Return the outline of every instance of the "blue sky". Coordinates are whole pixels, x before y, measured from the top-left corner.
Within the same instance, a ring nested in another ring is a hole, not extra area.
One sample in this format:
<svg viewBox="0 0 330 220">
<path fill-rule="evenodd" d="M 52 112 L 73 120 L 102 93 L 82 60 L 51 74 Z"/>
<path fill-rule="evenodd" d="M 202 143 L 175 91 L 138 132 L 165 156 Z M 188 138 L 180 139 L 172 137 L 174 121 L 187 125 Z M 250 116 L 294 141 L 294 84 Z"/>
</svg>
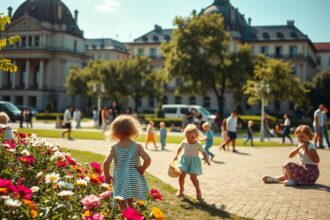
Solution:
<svg viewBox="0 0 330 220">
<path fill-rule="evenodd" d="M 172 20 L 176 16 L 188 16 L 194 10 L 198 11 L 213 3 L 213 0 L 61 0 L 68 6 L 72 13 L 75 9 L 79 10 L 78 26 L 84 31 L 86 38 L 95 38 L 108 37 L 126 42 L 134 39 L 153 29 L 155 23 L 165 28 L 173 28 Z M 330 42 L 330 0 L 230 0 L 231 4 L 247 17 L 252 17 L 252 25 L 284 25 L 289 18 L 295 20 L 295 25 L 314 42 Z M 8 6 L 12 6 L 14 10 L 25 0 L 0 0 L 0 11 L 6 14 Z"/>
</svg>

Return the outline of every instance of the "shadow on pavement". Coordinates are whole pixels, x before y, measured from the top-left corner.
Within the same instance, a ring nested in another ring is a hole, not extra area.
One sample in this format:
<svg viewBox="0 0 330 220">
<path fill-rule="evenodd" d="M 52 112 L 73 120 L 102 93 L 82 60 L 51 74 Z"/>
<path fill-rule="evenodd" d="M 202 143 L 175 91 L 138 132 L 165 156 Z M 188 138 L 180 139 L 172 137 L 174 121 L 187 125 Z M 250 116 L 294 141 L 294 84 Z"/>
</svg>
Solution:
<svg viewBox="0 0 330 220">
<path fill-rule="evenodd" d="M 251 154 L 247 153 L 244 152 L 238 151 L 234 153 L 237 154 L 247 156 L 251 156 L 249 155 Z"/>
<path fill-rule="evenodd" d="M 300 189 L 304 189 L 309 190 L 307 189 L 314 190 L 320 190 L 330 192 L 330 186 L 328 186 L 321 184 L 317 184 L 316 182 L 316 184 L 308 186 L 294 186 L 294 188 Z"/>
<path fill-rule="evenodd" d="M 226 164 L 224 162 L 216 160 L 212 160 L 214 161 L 211 161 L 211 163 L 220 164 Z"/>
</svg>

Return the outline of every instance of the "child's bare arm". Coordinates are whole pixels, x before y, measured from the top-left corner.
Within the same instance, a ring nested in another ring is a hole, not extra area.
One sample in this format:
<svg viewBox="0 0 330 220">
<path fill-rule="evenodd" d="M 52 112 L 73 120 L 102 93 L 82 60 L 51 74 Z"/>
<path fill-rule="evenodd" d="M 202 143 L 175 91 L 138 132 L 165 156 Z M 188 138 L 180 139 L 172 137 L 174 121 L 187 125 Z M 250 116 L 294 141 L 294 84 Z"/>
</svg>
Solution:
<svg viewBox="0 0 330 220">
<path fill-rule="evenodd" d="M 111 183 L 112 176 L 111 178 L 109 171 L 110 173 L 110 165 L 114 157 L 114 146 L 112 146 L 111 150 L 107 157 L 106 158 L 103 163 L 103 169 L 105 178 L 105 182 L 107 183 Z"/>
<path fill-rule="evenodd" d="M 320 161 L 317 151 L 314 149 L 310 149 L 312 150 L 305 149 L 305 151 L 307 155 L 313 162 L 317 163 L 321 162 Z"/>
<path fill-rule="evenodd" d="M 210 166 L 211 165 L 209 161 L 209 158 L 206 152 L 203 152 L 204 162 L 205 163 L 209 165 Z"/>
<path fill-rule="evenodd" d="M 139 155 L 143 160 L 143 165 L 139 167 L 137 167 L 137 168 L 141 175 L 143 175 L 146 169 L 150 166 L 151 162 L 151 158 L 150 157 L 145 151 L 142 146 L 143 145 L 138 144 L 137 147 L 138 145 L 138 151 Z"/>
<path fill-rule="evenodd" d="M 289 157 L 290 158 L 291 158 L 295 157 L 298 153 L 301 147 L 302 149 L 303 145 L 301 144 L 299 144 L 295 149 L 290 152 Z"/>
<path fill-rule="evenodd" d="M 183 146 L 183 144 L 181 143 L 178 149 L 175 157 L 174 156 L 174 160 L 177 160 L 180 153 L 181 153 Z"/>
</svg>

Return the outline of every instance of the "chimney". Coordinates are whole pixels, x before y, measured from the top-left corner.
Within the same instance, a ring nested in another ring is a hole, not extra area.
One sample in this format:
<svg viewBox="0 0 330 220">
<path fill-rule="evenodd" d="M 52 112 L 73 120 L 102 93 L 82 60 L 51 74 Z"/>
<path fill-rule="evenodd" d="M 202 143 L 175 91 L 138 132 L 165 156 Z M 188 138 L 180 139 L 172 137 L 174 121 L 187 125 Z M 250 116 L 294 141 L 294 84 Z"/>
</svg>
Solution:
<svg viewBox="0 0 330 220">
<path fill-rule="evenodd" d="M 74 19 L 76 26 L 78 22 L 78 12 L 79 14 L 78 10 L 75 10 L 74 13 Z"/>
<path fill-rule="evenodd" d="M 287 26 L 290 27 L 294 27 L 294 20 L 287 20 Z"/>
<path fill-rule="evenodd" d="M 156 24 L 154 26 L 154 30 L 157 31 L 161 31 L 162 29 L 162 27 Z"/>
<path fill-rule="evenodd" d="M 12 15 L 12 12 L 13 8 L 9 6 L 8 9 L 8 15 L 11 19 Z"/>
<path fill-rule="evenodd" d="M 249 17 L 248 20 L 248 25 L 251 26 L 252 19 Z"/>
</svg>

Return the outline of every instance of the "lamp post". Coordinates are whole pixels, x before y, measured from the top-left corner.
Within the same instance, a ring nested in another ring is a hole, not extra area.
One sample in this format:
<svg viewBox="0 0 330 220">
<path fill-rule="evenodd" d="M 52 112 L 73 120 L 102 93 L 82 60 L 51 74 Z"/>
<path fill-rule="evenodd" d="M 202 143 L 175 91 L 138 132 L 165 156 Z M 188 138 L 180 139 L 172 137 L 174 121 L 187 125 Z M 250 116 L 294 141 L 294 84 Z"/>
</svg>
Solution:
<svg viewBox="0 0 330 220">
<path fill-rule="evenodd" d="M 264 133 L 265 127 L 264 123 L 265 111 L 266 102 L 265 98 L 265 94 L 267 94 L 268 95 L 270 91 L 269 84 L 257 83 L 256 84 L 256 91 L 260 93 L 261 101 L 261 115 L 260 132 L 260 142 L 264 142 Z"/>
<path fill-rule="evenodd" d="M 93 86 L 93 91 L 97 93 L 97 112 L 100 112 L 101 110 L 101 94 L 105 92 L 104 84 L 98 85 L 100 84 L 95 83 Z M 97 118 L 96 127 L 98 128 L 100 127 L 100 123 L 98 117 Z"/>
</svg>

